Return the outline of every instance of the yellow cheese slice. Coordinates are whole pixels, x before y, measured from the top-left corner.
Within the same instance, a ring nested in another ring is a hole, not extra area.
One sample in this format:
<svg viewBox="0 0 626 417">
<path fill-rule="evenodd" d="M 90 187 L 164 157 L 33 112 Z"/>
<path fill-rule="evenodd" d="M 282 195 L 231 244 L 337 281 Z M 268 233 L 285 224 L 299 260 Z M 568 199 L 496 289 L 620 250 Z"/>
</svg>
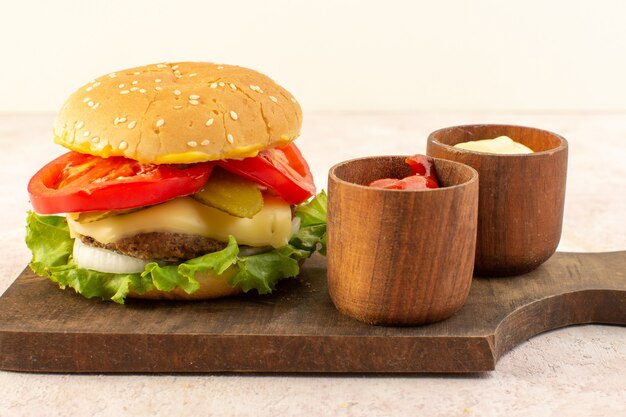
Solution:
<svg viewBox="0 0 626 417">
<path fill-rule="evenodd" d="M 182 197 L 138 211 L 110 217 L 87 223 L 79 223 L 67 215 L 68 224 L 73 238 L 78 234 L 91 237 L 99 242 L 106 244 L 114 242 L 124 237 L 142 233 L 159 232 L 166 232 L 199 235 L 226 242 L 229 235 L 233 235 L 239 244 L 253 246 L 266 246 L 279 247 L 287 244 L 291 234 L 291 208 L 284 200 L 277 198 L 265 198 L 263 209 L 252 218 L 239 218 L 203 204 L 190 197 Z"/>
</svg>

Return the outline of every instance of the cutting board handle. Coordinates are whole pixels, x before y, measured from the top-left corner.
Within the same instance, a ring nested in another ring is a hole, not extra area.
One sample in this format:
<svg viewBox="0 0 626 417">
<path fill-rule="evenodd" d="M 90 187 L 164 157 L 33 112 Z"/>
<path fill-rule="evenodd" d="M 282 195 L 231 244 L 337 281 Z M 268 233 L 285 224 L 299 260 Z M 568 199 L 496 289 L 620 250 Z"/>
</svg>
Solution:
<svg viewBox="0 0 626 417">
<path fill-rule="evenodd" d="M 550 261 L 559 264 L 559 268 L 543 268 L 526 275 L 507 279 L 525 280 L 512 287 L 514 291 L 508 296 L 504 295 L 511 303 L 506 313 L 495 325 L 493 335 L 495 360 L 510 349 L 531 337 L 543 332 L 571 325 L 595 323 L 601 324 L 626 325 L 626 251 L 599 253 L 558 253 Z M 497 289 L 502 282 L 495 279 L 486 280 Z"/>
</svg>

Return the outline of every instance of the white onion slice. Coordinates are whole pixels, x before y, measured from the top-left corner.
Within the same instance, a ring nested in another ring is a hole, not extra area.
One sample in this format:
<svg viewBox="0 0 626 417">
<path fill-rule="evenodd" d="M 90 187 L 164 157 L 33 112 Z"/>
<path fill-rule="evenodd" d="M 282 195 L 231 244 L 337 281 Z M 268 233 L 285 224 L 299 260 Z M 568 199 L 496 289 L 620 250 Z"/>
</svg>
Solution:
<svg viewBox="0 0 626 417">
<path fill-rule="evenodd" d="M 73 248 L 73 254 L 74 262 L 81 268 L 110 273 L 136 273 L 143 272 L 148 261 L 114 252 L 106 249 L 90 246 L 85 244 L 78 238 L 76 237 Z"/>
</svg>

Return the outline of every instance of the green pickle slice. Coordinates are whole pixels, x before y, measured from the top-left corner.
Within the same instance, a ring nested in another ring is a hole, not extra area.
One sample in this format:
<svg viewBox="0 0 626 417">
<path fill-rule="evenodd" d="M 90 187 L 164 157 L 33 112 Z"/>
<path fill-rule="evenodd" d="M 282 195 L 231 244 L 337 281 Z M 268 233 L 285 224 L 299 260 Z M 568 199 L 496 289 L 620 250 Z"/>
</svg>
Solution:
<svg viewBox="0 0 626 417">
<path fill-rule="evenodd" d="M 236 217 L 251 218 L 263 209 L 263 198 L 261 192 L 256 183 L 250 181 L 215 166 L 207 183 L 199 192 L 192 195 L 193 198 L 208 206 L 216 208 Z"/>
<path fill-rule="evenodd" d="M 69 216 L 74 220 L 80 223 L 89 223 L 111 217 L 130 213 L 141 210 L 142 206 L 138 208 L 128 209 L 124 210 L 104 211 L 97 211 L 74 213 L 70 213 Z"/>
</svg>

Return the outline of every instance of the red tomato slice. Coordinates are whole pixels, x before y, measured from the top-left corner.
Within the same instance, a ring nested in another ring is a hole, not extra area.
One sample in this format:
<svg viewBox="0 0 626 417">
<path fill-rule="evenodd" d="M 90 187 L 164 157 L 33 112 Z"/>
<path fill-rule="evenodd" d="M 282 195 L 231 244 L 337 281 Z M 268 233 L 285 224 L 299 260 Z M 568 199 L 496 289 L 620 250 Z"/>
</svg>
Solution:
<svg viewBox="0 0 626 417">
<path fill-rule="evenodd" d="M 28 190 L 33 208 L 40 214 L 47 214 L 104 210 L 121 210 L 155 204 L 177 197 L 194 193 L 200 189 L 206 182 L 214 165 L 210 163 L 203 163 L 184 166 L 142 164 L 136 161 L 121 157 L 102 158 L 76 152 L 69 152 L 48 163 L 32 177 L 28 185 Z"/>
<path fill-rule="evenodd" d="M 316 190 L 313 178 L 308 165 L 295 144 L 291 143 L 281 148 L 271 148 L 262 151 L 255 157 L 238 160 L 232 159 L 216 161 L 218 165 L 231 172 L 266 186 L 291 204 L 299 204 L 315 194 Z"/>
<path fill-rule="evenodd" d="M 430 188 L 438 188 L 438 184 L 433 180 L 431 178 L 417 175 L 413 175 L 400 179 L 393 179 L 389 178 L 377 180 L 369 184 L 370 187 L 401 190 L 416 190 Z"/>
<path fill-rule="evenodd" d="M 429 177 L 425 177 L 416 175 L 413 175 L 400 180 L 399 182 L 403 185 L 401 189 L 406 190 L 416 190 L 428 188 L 437 188 L 439 187 L 436 181 Z"/>
<path fill-rule="evenodd" d="M 367 185 L 369 186 L 377 188 L 394 189 L 401 189 L 400 186 L 399 182 L 400 180 L 396 178 L 384 178 L 382 179 L 376 180 Z"/>
<path fill-rule="evenodd" d="M 371 187 L 401 190 L 416 190 L 430 188 L 438 188 L 439 186 L 435 170 L 433 159 L 431 157 L 423 155 L 414 155 L 407 158 L 405 161 L 409 166 L 413 174 L 402 179 L 390 178 L 385 178 L 373 181 L 368 185 Z"/>
<path fill-rule="evenodd" d="M 436 183 L 438 183 L 436 172 L 433 159 L 429 156 L 416 154 L 418 155 L 409 156 L 405 161 L 409 166 L 414 175 L 424 176 L 429 178 Z"/>
</svg>

